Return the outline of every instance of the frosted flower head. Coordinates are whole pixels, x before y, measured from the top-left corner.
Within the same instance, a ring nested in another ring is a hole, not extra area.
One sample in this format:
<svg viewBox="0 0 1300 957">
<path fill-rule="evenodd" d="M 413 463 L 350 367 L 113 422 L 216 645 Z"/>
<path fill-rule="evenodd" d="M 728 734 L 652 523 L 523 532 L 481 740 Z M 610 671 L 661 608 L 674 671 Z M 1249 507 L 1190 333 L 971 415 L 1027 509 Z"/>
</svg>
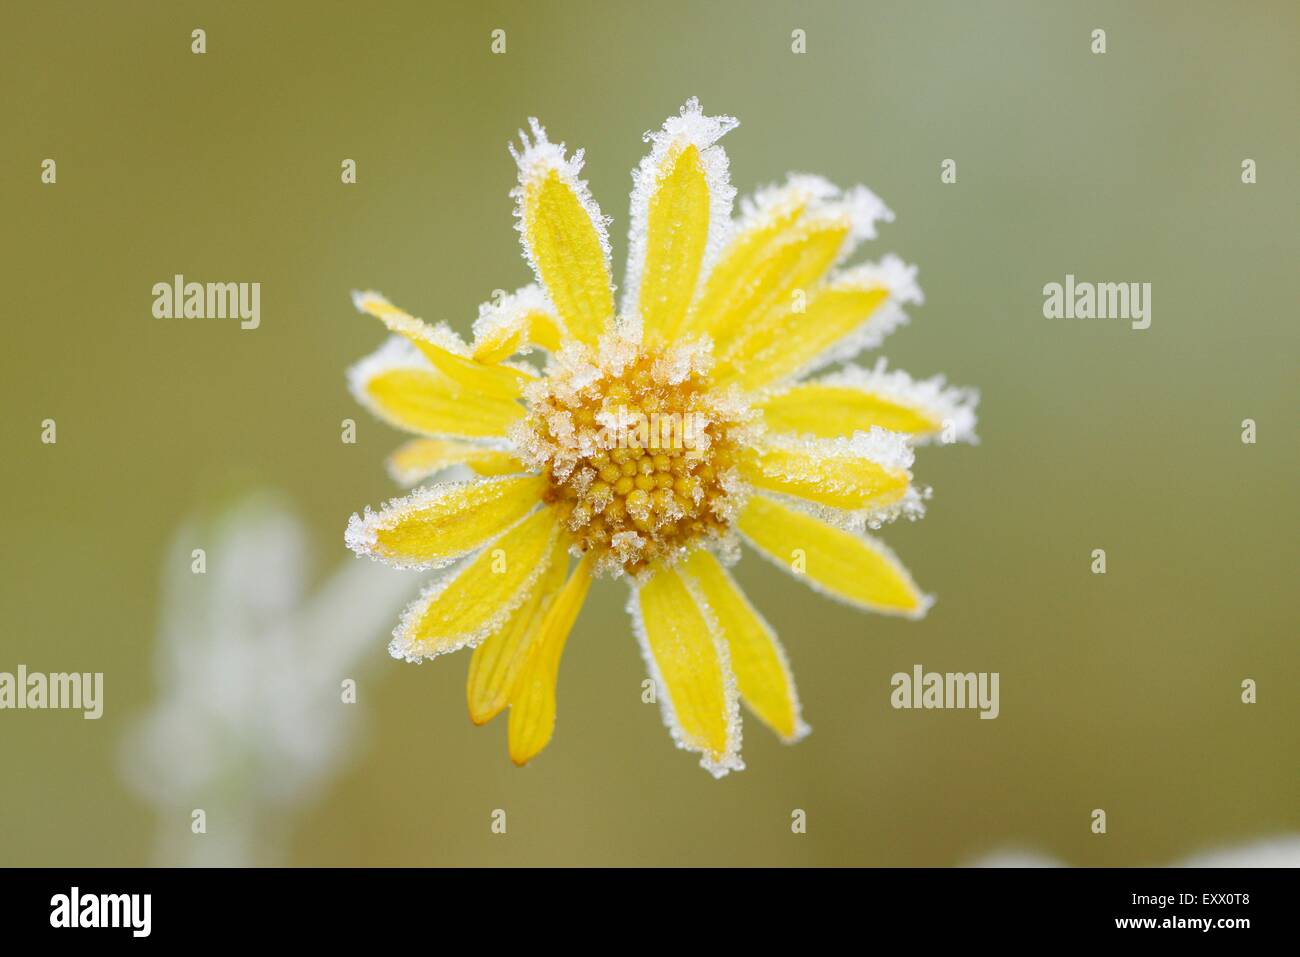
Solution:
<svg viewBox="0 0 1300 957">
<path fill-rule="evenodd" d="M 542 500 L 558 509 L 579 553 L 591 555 L 593 573 L 644 575 L 657 562 L 672 564 L 694 547 L 725 537 L 744 499 L 745 484 L 739 470 L 740 456 L 751 431 L 749 409 L 730 394 L 712 389 L 707 350 L 663 346 L 646 349 L 617 335 L 601 341 L 598 349 L 573 348 L 560 355 L 547 377 L 525 391 L 529 413 L 511 433 L 524 464 L 550 479 Z"/>
<path fill-rule="evenodd" d="M 905 306 L 921 302 L 915 268 L 893 255 L 851 266 L 846 261 L 894 214 L 864 186 L 842 190 L 818 176 L 798 173 L 743 200 L 734 217 L 729 161 L 719 141 L 738 121 L 706 114 L 694 98 L 646 138 L 651 150 L 633 172 L 627 269 L 620 303 L 614 298 L 609 225 L 581 177 L 584 155 L 552 141 L 536 119 L 510 148 L 518 167 L 513 216 L 535 283 L 481 307 L 471 341 L 405 313 L 375 292 L 354 295 L 358 309 L 385 322 L 393 338 L 348 373 L 353 394 L 380 418 L 417 436 L 390 457 L 389 472 L 404 485 L 431 484 L 351 519 L 345 538 L 354 551 L 399 567 L 444 569 L 402 617 L 389 650 L 413 662 L 470 646 L 469 715 L 480 724 L 509 708 L 510 757 L 523 765 L 550 741 L 555 721 L 555 689 L 562 650 L 594 577 L 622 578 L 629 589 L 629 614 L 674 740 L 717 776 L 740 768 L 740 703 L 789 742 L 806 733 L 785 652 L 728 572 L 743 541 L 820 592 L 865 610 L 920 618 L 931 604 L 890 549 L 867 533 L 899 517 L 919 518 L 930 490 L 913 484 L 913 446 L 930 441 L 974 441 L 976 393 L 877 366 L 809 374 L 844 363 L 906 322 Z"/>
</svg>

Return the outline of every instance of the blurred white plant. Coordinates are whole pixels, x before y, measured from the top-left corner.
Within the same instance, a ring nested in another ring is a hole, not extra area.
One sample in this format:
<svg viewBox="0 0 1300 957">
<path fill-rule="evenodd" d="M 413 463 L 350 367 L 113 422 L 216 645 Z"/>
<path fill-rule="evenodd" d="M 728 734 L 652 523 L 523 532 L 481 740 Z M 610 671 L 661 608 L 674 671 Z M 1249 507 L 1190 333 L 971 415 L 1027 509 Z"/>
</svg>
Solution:
<svg viewBox="0 0 1300 957">
<path fill-rule="evenodd" d="M 414 581 L 370 561 L 347 560 L 309 596 L 305 529 L 278 496 L 258 492 L 206 522 L 192 520 L 180 529 L 169 546 L 164 572 L 155 669 L 160 698 L 133 726 L 123 740 L 121 769 L 130 787 L 154 806 L 159 815 L 156 854 L 159 864 L 232 866 L 273 864 L 282 860 L 293 815 L 321 793 L 323 783 L 337 773 L 357 727 L 358 711 L 342 700 L 342 682 L 386 659 L 370 652 L 389 618 L 414 593 Z M 203 809 L 207 833 L 192 833 L 192 812 Z M 192 549 L 205 549 L 206 572 L 194 573 Z"/>
<path fill-rule="evenodd" d="M 1199 852 L 1178 862 L 1175 866 L 1206 868 L 1233 868 L 1254 867 L 1273 868 L 1284 867 L 1291 868 L 1300 867 L 1300 834 L 1283 834 L 1260 839 L 1244 844 L 1218 847 Z"/>
<path fill-rule="evenodd" d="M 1257 868 L 1300 867 L 1300 834 L 1279 834 L 1238 845 L 1222 846 L 1199 852 L 1166 865 L 1170 867 L 1212 868 Z M 989 853 L 967 866 L 983 868 L 1046 868 L 1070 866 L 1063 861 L 1032 850 L 1006 848 Z"/>
</svg>

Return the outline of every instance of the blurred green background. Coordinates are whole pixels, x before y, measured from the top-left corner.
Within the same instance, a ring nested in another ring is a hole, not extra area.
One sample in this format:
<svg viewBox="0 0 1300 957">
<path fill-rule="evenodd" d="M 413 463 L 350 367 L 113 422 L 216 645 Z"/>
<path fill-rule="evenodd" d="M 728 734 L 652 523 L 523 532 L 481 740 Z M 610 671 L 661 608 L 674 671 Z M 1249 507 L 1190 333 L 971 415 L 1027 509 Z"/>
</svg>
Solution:
<svg viewBox="0 0 1300 957">
<path fill-rule="evenodd" d="M 915 474 L 936 491 L 927 519 L 882 533 L 939 603 L 921 624 L 861 615 L 821 599 L 750 554 L 736 572 L 786 642 L 813 735 L 792 749 L 747 720 L 744 772 L 716 782 L 672 746 L 656 709 L 639 701 L 643 666 L 623 613 L 624 587 L 600 583 L 567 646 L 555 741 L 528 769 L 509 765 L 503 719 L 476 730 L 464 712 L 465 654 L 415 668 L 387 658 L 381 629 L 355 717 L 366 729 L 353 761 L 300 816 L 288 854 L 294 864 L 950 865 L 1015 845 L 1084 865 L 1161 864 L 1202 847 L 1300 829 L 1300 661 L 1296 653 L 1297 170 L 1300 9 L 1293 3 L 664 3 L 46 3 L 7 4 L 0 33 L 2 251 L 8 314 L 3 350 L 5 573 L 0 582 L 0 669 L 105 671 L 105 717 L 94 723 L 73 712 L 0 712 L 0 865 L 149 863 L 155 815 L 121 784 L 118 739 L 156 694 L 152 665 L 165 545 L 179 523 L 243 487 L 283 489 L 309 523 L 319 575 L 348 559 L 341 534 L 350 513 L 396 494 L 381 460 L 402 438 L 351 401 L 342 370 L 384 339 L 378 323 L 353 313 L 347 291 L 374 287 L 417 314 L 467 330 L 480 300 L 529 281 L 510 216 L 514 167 L 504 145 L 531 114 L 571 146 L 586 146 L 591 190 L 615 222 L 617 278 L 621 277 L 630 172 L 645 150 L 640 137 L 692 95 L 743 124 L 724 141 L 741 194 L 797 168 L 874 188 L 899 216 L 865 255 L 894 251 L 918 265 L 927 300 L 882 351 L 903 369 L 981 387 L 980 446 L 921 450 Z M 930 670 L 1001 672 L 1001 716 L 891 710 L 889 676 L 918 662 Z M 262 282 L 262 327 L 151 318 L 151 285 L 178 273 L 197 280 Z M 1082 280 L 1152 282 L 1153 326 L 1044 320 L 1041 288 L 1070 272 Z M 1089 573 L 1091 549 L 1107 549 L 1108 575 Z M 58 160 L 58 185 L 39 183 L 44 157 Z M 339 184 L 342 159 L 358 161 L 358 184 Z M 1088 831 L 1094 807 L 1110 815 L 1105 837 Z M 44 418 L 58 420 L 57 446 L 39 443 Z M 1259 703 L 1239 703 L 1245 677 L 1259 682 Z M 507 30 L 507 54 L 488 52 L 492 29 Z M 508 811 L 508 834 L 489 832 L 494 808 Z M 1258 162 L 1258 184 L 1240 183 L 1242 159 Z M 1089 52 L 1092 29 L 1107 30 L 1108 53 Z M 359 423 L 357 445 L 339 441 L 345 417 Z M 1258 421 L 1258 444 L 1239 441 L 1245 417 Z M 939 183 L 943 159 L 957 160 L 957 184 Z M 791 834 L 793 808 L 807 811 L 808 834 Z M 792 29 L 807 31 L 807 54 L 791 54 Z M 196 27 L 207 30 L 207 54 L 189 52 Z"/>
</svg>

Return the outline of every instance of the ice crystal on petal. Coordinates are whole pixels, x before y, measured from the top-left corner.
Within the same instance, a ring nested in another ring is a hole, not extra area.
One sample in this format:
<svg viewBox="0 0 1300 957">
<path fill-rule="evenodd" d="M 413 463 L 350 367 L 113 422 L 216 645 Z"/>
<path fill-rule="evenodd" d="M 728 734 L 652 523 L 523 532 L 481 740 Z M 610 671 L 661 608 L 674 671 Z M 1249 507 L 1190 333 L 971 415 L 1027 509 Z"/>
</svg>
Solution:
<svg viewBox="0 0 1300 957">
<path fill-rule="evenodd" d="M 949 385 L 942 374 L 923 380 L 916 380 L 903 370 L 888 368 L 886 359 L 882 356 L 871 370 L 853 365 L 815 380 L 821 385 L 849 387 L 917 409 L 934 421 L 942 424 L 954 442 L 958 441 L 979 444 L 975 429 L 979 392 L 975 389 Z M 943 436 L 927 434 L 910 438 L 916 444 L 924 444 Z"/>
<path fill-rule="evenodd" d="M 922 593 L 893 550 L 882 541 L 850 525 L 841 527 L 859 538 L 869 547 L 895 566 L 897 572 L 912 590 L 920 596 L 918 607 L 910 611 L 871 606 L 869 610 L 879 614 L 886 614 L 916 620 L 924 618 L 936 600 L 935 595 Z M 860 609 L 867 607 L 847 599 L 835 593 L 810 576 L 800 578 L 816 592 L 840 604 Z M 756 546 L 742 531 L 739 535 L 750 545 L 751 549 L 785 572 L 789 572 L 789 565 L 781 558 Z M 781 496 L 770 496 L 783 501 L 787 505 L 794 505 L 814 515 L 821 515 L 820 506 L 799 500 L 785 499 Z"/>
<path fill-rule="evenodd" d="M 733 116 L 705 116 L 697 98 L 692 97 L 682 106 L 678 115 L 669 117 L 660 130 L 645 132 L 643 139 L 653 147 L 632 174 L 633 184 L 630 206 L 629 247 L 623 301 L 625 319 L 633 329 L 640 320 L 634 307 L 638 300 L 646 252 L 649 205 L 658 185 L 665 159 L 673 152 L 692 145 L 698 150 L 709 192 L 709 223 L 700 275 L 701 283 L 708 274 L 730 233 L 731 213 L 736 192 L 729 179 L 728 159 L 724 150 L 715 144 L 724 135 L 740 124 Z"/>
<path fill-rule="evenodd" d="M 729 567 L 733 566 L 739 562 L 742 556 L 741 541 L 735 530 L 729 529 L 726 533 L 708 542 L 705 547 L 714 554 L 723 565 Z"/>
<path fill-rule="evenodd" d="M 812 729 L 803 719 L 802 708 L 793 680 L 793 672 L 783 645 L 777 638 L 775 630 L 742 593 L 741 598 L 745 606 L 766 632 L 788 686 L 794 720 L 793 734 L 782 739 L 788 743 L 796 743 L 811 733 Z M 719 629 L 717 616 L 710 605 L 698 580 L 689 575 L 683 575 L 683 580 L 696 603 L 704 614 L 712 629 Z M 738 738 L 737 751 L 739 751 L 740 719 L 737 711 L 736 733 Z M 723 644 L 729 646 L 726 633 L 722 632 Z"/>
<path fill-rule="evenodd" d="M 889 470 L 908 471 L 915 460 L 914 452 L 906 436 L 901 433 L 874 426 L 868 431 L 859 430 L 852 435 L 832 438 L 816 438 L 779 434 L 767 435 L 763 441 L 764 446 L 802 454 L 790 457 L 777 473 L 792 481 L 819 481 L 824 473 L 819 466 L 823 460 L 837 458 L 868 459 Z M 797 467 L 801 462 L 806 464 L 803 468 Z"/>
<path fill-rule="evenodd" d="M 397 369 L 412 369 L 431 370 L 432 366 L 413 344 L 400 335 L 391 335 L 377 350 L 352 365 L 347 371 L 349 389 L 357 400 L 368 407 L 374 406 L 365 390 L 366 384 L 380 374 Z"/>
<path fill-rule="evenodd" d="M 516 609 L 523 604 L 549 566 L 547 562 L 538 562 L 510 595 L 487 615 L 476 619 L 474 625 L 455 633 L 449 630 L 455 623 L 445 617 L 439 617 L 438 599 L 509 529 L 503 529 L 501 533 L 460 561 L 452 568 L 436 578 L 424 588 L 419 597 L 406 608 L 389 644 L 389 652 L 392 657 L 412 663 L 454 652 L 467 647 L 474 647 L 504 626 Z M 437 643 L 430 646 L 419 640 L 417 630 L 421 622 L 430 618 L 439 625 Z"/>
<path fill-rule="evenodd" d="M 918 267 L 907 263 L 895 254 L 891 253 L 886 255 L 878 262 L 868 262 L 852 268 L 843 278 L 853 282 L 863 282 L 870 281 L 890 290 L 890 300 L 900 304 L 923 304 L 924 296 L 916 280 Z"/>
<path fill-rule="evenodd" d="M 893 222 L 894 214 L 877 195 L 865 186 L 857 185 L 846 191 L 839 202 L 849 217 L 851 249 L 863 241 L 877 238 L 876 222 Z"/>
<path fill-rule="evenodd" d="M 688 341 L 675 348 L 666 351 L 657 358 L 652 369 L 652 374 L 658 382 L 664 385 L 679 385 L 692 375 L 705 376 L 711 371 L 714 363 L 712 343 L 706 335 Z"/>
<path fill-rule="evenodd" d="M 851 436 L 826 439 L 785 434 L 768 434 L 760 442 L 758 447 L 800 453 L 763 466 L 768 473 L 791 482 L 815 483 L 819 489 L 829 492 L 850 490 L 827 476 L 825 463 L 832 459 L 869 460 L 888 470 L 906 472 L 909 484 L 899 500 L 885 504 L 849 510 L 791 497 L 769 490 L 763 494 L 782 499 L 789 505 L 846 530 L 876 529 L 901 517 L 913 520 L 923 517 L 929 488 L 918 489 L 910 484 L 914 453 L 908 436 L 876 426 L 868 431 L 858 431 Z"/>
<path fill-rule="evenodd" d="M 443 321 L 431 324 L 395 309 L 383 295 L 374 291 L 352 291 L 353 304 L 360 312 L 367 313 L 367 301 L 375 301 L 394 310 L 384 316 L 384 322 L 391 331 L 413 340 L 423 341 L 459 356 L 465 356 L 470 353 L 462 338 Z"/>
<path fill-rule="evenodd" d="M 536 117 L 530 117 L 528 122 L 532 136 L 519 130 L 520 148 L 510 143 L 508 148 L 518 167 L 521 183 L 540 179 L 553 171 L 557 172 L 562 182 L 569 186 L 594 225 L 606 263 L 610 260 L 611 252 L 608 231 L 611 220 L 603 215 L 591 194 L 587 182 L 580 177 L 584 162 L 584 150 L 578 149 L 570 157 L 566 155 L 564 143 L 552 143 Z M 542 282 L 541 273 L 525 234 L 524 216 L 525 188 L 521 185 L 511 190 L 510 196 L 515 200 L 514 214 L 524 254 L 538 281 Z"/>
<path fill-rule="evenodd" d="M 716 779 L 724 777 L 730 772 L 744 770 L 745 766 L 741 756 L 742 726 L 739 708 L 739 691 L 731 664 L 729 647 L 710 609 L 703 604 L 698 607 L 707 624 L 719 662 L 723 678 L 727 728 L 727 751 L 716 758 L 707 753 L 701 753 L 700 765 Z M 631 620 L 642 656 L 657 690 L 662 719 L 677 747 L 684 750 L 699 752 L 699 747 L 687 739 L 679 722 L 671 700 L 671 695 L 653 655 L 640 606 L 638 585 L 634 579 L 630 584 L 626 610 Z"/>
<path fill-rule="evenodd" d="M 894 214 L 881 199 L 865 186 L 856 186 L 844 191 L 824 178 L 813 174 L 790 173 L 784 183 L 766 186 L 741 201 L 741 215 L 736 225 L 736 232 L 745 232 L 788 214 L 796 208 L 802 208 L 804 218 L 812 220 L 844 217 L 849 225 L 849 237 L 840 252 L 839 261 L 848 258 L 861 242 L 876 238 L 876 222 L 893 222 Z"/>
<path fill-rule="evenodd" d="M 461 553 L 425 561 L 375 554 L 379 531 L 387 530 L 404 521 L 409 521 L 412 513 L 428 508 L 466 488 L 484 489 L 497 483 L 515 481 L 514 475 L 501 477 L 477 478 L 465 482 L 449 481 L 418 488 L 404 496 L 391 499 L 383 504 L 377 512 L 367 505 L 361 514 L 354 513 L 350 518 L 345 534 L 345 544 L 358 555 L 381 561 L 392 567 L 421 570 L 443 568 L 459 560 Z"/>
<path fill-rule="evenodd" d="M 882 288 L 888 290 L 888 297 L 854 329 L 784 380 L 788 382 L 800 379 L 831 364 L 848 361 L 864 350 L 877 348 L 889 334 L 910 320 L 902 306 L 909 304 L 921 304 L 925 299 L 916 281 L 917 267 L 906 263 L 894 254 L 888 254 L 879 262 L 861 263 L 836 273 L 829 281 L 830 288 Z"/>
<path fill-rule="evenodd" d="M 529 314 L 544 313 L 554 317 L 555 310 L 542 286 L 533 282 L 498 300 L 491 300 L 480 304 L 472 328 L 473 335 L 476 342 L 488 341 L 498 337 L 504 338 L 517 331 L 523 331 L 522 326 Z M 526 340 L 519 350 L 526 355 L 533 347 Z"/>
<path fill-rule="evenodd" d="M 844 509 L 768 490 L 762 492 L 765 496 L 778 500 L 788 507 L 808 514 L 826 523 L 847 531 L 860 533 L 868 530 L 875 531 L 901 518 L 912 522 L 925 516 L 926 503 L 932 496 L 932 490 L 927 486 L 909 486 L 898 501 L 884 505 L 877 505 L 862 509 Z"/>
<path fill-rule="evenodd" d="M 736 226 L 736 232 L 746 232 L 797 206 L 817 206 L 838 197 L 840 189 L 828 180 L 815 174 L 790 173 L 784 183 L 765 186 L 741 199 L 740 208 L 741 213 Z"/>
</svg>

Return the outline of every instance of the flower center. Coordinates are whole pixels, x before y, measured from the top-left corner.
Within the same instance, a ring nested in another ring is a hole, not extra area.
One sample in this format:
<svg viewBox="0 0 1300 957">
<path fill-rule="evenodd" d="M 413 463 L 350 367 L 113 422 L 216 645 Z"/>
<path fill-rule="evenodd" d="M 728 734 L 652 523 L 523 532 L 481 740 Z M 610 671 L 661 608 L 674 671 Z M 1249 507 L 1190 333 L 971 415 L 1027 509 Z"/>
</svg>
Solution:
<svg viewBox="0 0 1300 957">
<path fill-rule="evenodd" d="M 633 341 L 617 338 L 602 341 L 599 352 L 572 346 L 556 356 L 547 377 L 528 389 L 529 413 L 513 436 L 529 465 L 548 476 L 550 483 L 544 499 L 564 510 L 566 523 L 582 553 L 595 552 L 597 572 L 638 574 L 653 560 L 673 561 L 697 540 L 724 535 L 743 501 L 744 487 L 736 468 L 738 451 L 750 414 L 736 392 L 714 389 L 709 376 L 711 357 L 706 347 L 696 345 L 645 350 Z"/>
</svg>

